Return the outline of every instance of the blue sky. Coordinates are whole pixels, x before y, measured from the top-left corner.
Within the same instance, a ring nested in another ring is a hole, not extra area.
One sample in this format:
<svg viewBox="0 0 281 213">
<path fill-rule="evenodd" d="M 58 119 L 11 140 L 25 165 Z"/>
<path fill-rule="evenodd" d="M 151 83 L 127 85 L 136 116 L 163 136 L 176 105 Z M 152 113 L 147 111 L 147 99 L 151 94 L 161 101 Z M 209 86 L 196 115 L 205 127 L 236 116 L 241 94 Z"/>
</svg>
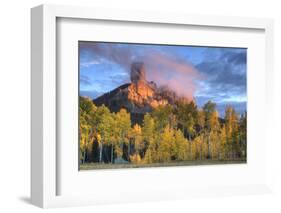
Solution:
<svg viewBox="0 0 281 213">
<path fill-rule="evenodd" d="M 154 81 L 159 86 L 167 85 L 181 95 L 194 98 L 199 107 L 200 107 L 209 100 L 216 102 L 219 113 L 223 117 L 225 105 L 232 105 L 238 112 L 243 113 L 246 109 L 247 94 L 246 93 L 246 79 L 247 49 L 243 48 L 228 48 L 210 47 L 188 46 L 159 45 L 137 44 L 113 43 L 91 42 L 79 42 L 80 78 L 80 95 L 91 97 L 93 99 L 125 83 L 130 83 L 130 66 L 132 62 L 137 61 L 144 62 L 148 81 Z"/>
</svg>

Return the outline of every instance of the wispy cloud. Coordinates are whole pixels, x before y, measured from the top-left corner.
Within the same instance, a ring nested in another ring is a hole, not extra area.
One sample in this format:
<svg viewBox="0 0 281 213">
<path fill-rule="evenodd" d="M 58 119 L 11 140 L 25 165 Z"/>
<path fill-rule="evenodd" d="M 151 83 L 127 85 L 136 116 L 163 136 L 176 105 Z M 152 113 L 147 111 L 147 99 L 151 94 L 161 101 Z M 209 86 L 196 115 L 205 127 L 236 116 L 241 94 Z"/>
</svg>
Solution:
<svg viewBox="0 0 281 213">
<path fill-rule="evenodd" d="M 91 60 L 93 61 L 82 62 L 81 61 L 80 66 L 85 67 L 91 67 L 89 66 L 100 64 L 101 62 L 97 60 Z"/>
<path fill-rule="evenodd" d="M 89 85 L 91 85 L 91 82 L 89 77 L 84 75 L 80 75 L 80 84 Z"/>
</svg>

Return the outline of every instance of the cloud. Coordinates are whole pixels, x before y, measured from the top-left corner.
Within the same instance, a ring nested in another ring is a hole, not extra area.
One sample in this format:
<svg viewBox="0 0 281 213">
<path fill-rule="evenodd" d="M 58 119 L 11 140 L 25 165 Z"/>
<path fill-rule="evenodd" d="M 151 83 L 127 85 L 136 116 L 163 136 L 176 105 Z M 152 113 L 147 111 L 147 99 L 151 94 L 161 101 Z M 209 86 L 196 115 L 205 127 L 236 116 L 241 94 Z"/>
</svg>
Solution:
<svg viewBox="0 0 281 213">
<path fill-rule="evenodd" d="M 171 89 L 175 91 L 178 95 L 186 97 L 192 99 L 197 86 L 197 81 L 202 78 L 203 75 L 198 72 L 194 66 L 185 59 L 174 55 L 162 52 L 159 46 L 147 45 L 134 45 L 132 44 L 128 45 L 124 44 L 108 43 L 84 42 L 79 43 L 81 49 L 92 53 L 93 57 L 100 58 L 103 60 L 107 60 L 110 63 L 114 63 L 118 65 L 124 69 L 128 73 L 130 73 L 130 68 L 131 64 L 135 61 L 139 61 L 144 62 L 147 76 L 147 80 L 154 81 L 157 85 L 162 86 L 167 86 Z"/>
<path fill-rule="evenodd" d="M 90 78 L 84 75 L 81 75 L 80 73 L 80 84 L 88 85 L 92 85 L 91 84 Z"/>
<path fill-rule="evenodd" d="M 227 93 L 232 96 L 246 96 L 246 51 L 237 52 L 237 50 L 231 51 L 225 48 L 220 51 L 220 55 L 215 59 L 209 58 L 205 60 L 201 63 L 196 65 L 196 67 L 199 71 L 204 73 L 207 77 L 204 83 L 205 85 L 201 87 L 201 91 L 197 92 L 202 95 L 202 94 L 211 96 L 212 94 L 217 95 L 221 93 Z M 205 89 L 212 88 L 208 91 Z"/>
<path fill-rule="evenodd" d="M 118 64 L 124 68 L 124 69 L 128 70 L 128 63 L 131 61 L 134 54 L 132 53 L 130 48 L 123 45 L 119 45 L 114 43 L 110 43 L 92 42 L 79 42 L 79 48 L 83 50 L 92 53 L 92 56 L 96 56 Z"/>
<path fill-rule="evenodd" d="M 206 80 L 201 82 L 199 89 L 196 93 L 196 98 L 198 105 L 203 106 L 209 99 L 217 103 L 217 109 L 222 117 L 224 116 L 224 111 L 226 106 L 229 105 L 233 106 L 237 112 L 242 113 L 246 110 L 247 94 L 246 64 L 247 62 L 246 56 L 247 52 L 246 49 L 237 49 L 221 48 L 214 51 L 214 54 L 212 54 L 212 50 L 208 49 L 206 51 L 205 56 L 201 63 L 197 64 L 196 67 L 199 71 L 205 74 Z"/>
<path fill-rule="evenodd" d="M 91 67 L 89 66 L 100 64 L 101 62 L 97 60 L 93 60 L 91 61 L 86 62 L 82 62 L 81 61 L 80 66 L 85 67 Z"/>
<path fill-rule="evenodd" d="M 166 54 L 160 52 L 150 51 L 141 59 L 145 64 L 147 71 L 148 69 L 147 75 L 148 79 L 153 81 L 157 83 L 158 85 L 163 86 L 167 86 L 174 91 L 180 96 L 183 96 L 193 100 L 194 93 L 197 87 L 197 81 L 203 79 L 203 75 L 199 73 L 197 69 L 195 69 L 193 65 L 185 60 L 180 58 L 176 58 Z"/>
<path fill-rule="evenodd" d="M 240 64 L 244 65 L 246 64 L 247 58 L 246 51 L 238 52 L 229 51 L 227 52 L 223 55 L 222 54 L 222 59 L 224 59 L 229 63 L 235 65 L 242 65 Z"/>
<path fill-rule="evenodd" d="M 88 97 L 92 99 L 93 99 L 98 96 L 102 95 L 102 93 L 98 91 L 93 90 L 87 91 L 89 90 L 80 90 L 80 96 Z"/>
</svg>

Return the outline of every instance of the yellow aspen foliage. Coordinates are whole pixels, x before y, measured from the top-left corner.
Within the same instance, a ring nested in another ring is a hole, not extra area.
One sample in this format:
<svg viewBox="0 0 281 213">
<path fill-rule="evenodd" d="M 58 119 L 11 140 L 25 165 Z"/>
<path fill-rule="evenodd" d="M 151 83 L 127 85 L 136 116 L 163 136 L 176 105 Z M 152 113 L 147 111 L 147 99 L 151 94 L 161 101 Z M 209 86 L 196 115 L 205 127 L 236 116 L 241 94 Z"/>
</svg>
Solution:
<svg viewBox="0 0 281 213">
<path fill-rule="evenodd" d="M 159 146 L 158 153 L 159 161 L 162 162 L 169 162 L 171 161 L 172 153 L 172 149 L 174 145 L 174 136 L 173 129 L 172 129 L 168 126 L 166 126 L 162 134 L 161 135 L 161 140 Z"/>
<path fill-rule="evenodd" d="M 142 130 L 140 125 L 136 124 L 135 124 L 132 130 L 132 137 L 135 149 L 138 154 L 144 147 L 143 139 L 142 134 Z"/>
<path fill-rule="evenodd" d="M 189 155 L 190 160 L 196 160 L 197 152 L 197 139 L 196 137 L 193 141 L 189 142 L 190 144 L 190 157 Z"/>
<path fill-rule="evenodd" d="M 142 160 L 139 154 L 135 154 L 130 156 L 130 161 L 135 164 L 139 164 L 142 163 Z"/>
<path fill-rule="evenodd" d="M 153 153 L 157 153 L 154 151 L 153 152 L 153 148 L 149 147 L 147 148 L 149 149 L 147 149 L 145 154 L 144 161 L 147 165 L 148 164 L 155 162 L 153 155 L 154 157 Z"/>
<path fill-rule="evenodd" d="M 200 128 L 203 129 L 205 125 L 205 114 L 203 110 L 199 110 L 198 113 L 198 117 L 197 118 L 198 120 L 197 121 Z"/>
<path fill-rule="evenodd" d="M 101 141 L 101 136 L 98 132 L 96 135 L 97 142 L 100 143 Z"/>
<path fill-rule="evenodd" d="M 174 140 L 175 142 L 173 148 L 173 155 L 174 155 L 176 160 L 187 160 L 188 158 L 188 140 L 184 138 L 183 133 L 179 130 L 178 129 L 175 133 L 175 137 Z"/>
<path fill-rule="evenodd" d="M 225 125 L 223 125 L 220 132 L 219 139 L 220 146 L 219 155 L 219 160 L 223 160 L 226 159 L 227 155 L 226 152 L 227 154 L 227 138 Z"/>
<path fill-rule="evenodd" d="M 219 115 L 217 111 L 216 110 L 212 112 L 210 118 L 211 129 L 214 130 L 218 130 L 220 127 L 219 121 L 218 119 Z"/>
<path fill-rule="evenodd" d="M 219 135 L 217 131 L 211 131 L 210 135 L 211 145 L 211 156 L 213 160 L 218 159 L 219 157 L 220 143 L 219 139 Z"/>
</svg>

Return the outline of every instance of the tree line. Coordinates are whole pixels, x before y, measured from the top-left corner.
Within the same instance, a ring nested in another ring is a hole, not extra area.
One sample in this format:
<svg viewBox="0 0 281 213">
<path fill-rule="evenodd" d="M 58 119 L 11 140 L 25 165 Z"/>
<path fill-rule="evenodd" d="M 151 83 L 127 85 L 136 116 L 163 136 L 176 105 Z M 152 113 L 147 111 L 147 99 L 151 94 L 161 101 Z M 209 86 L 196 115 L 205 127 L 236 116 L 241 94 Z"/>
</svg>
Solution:
<svg viewBox="0 0 281 213">
<path fill-rule="evenodd" d="M 194 101 L 178 101 L 174 106 L 168 105 L 159 107 L 155 109 L 150 113 L 146 113 L 141 124 L 137 123 L 133 124 L 129 112 L 122 108 L 119 112 L 112 112 L 104 105 L 98 107 L 89 99 L 84 97 L 80 97 L 79 105 L 79 117 L 80 157 L 81 163 L 90 162 L 96 162 L 115 163 L 115 159 L 123 159 L 131 163 L 139 164 L 160 163 L 175 161 L 202 160 L 225 160 L 246 159 L 246 148 L 247 144 L 246 131 L 247 124 L 246 113 L 239 115 L 232 106 L 227 106 L 225 110 L 225 114 L 224 118 L 220 118 L 214 102 L 208 101 L 202 108 L 198 108 Z"/>
</svg>

